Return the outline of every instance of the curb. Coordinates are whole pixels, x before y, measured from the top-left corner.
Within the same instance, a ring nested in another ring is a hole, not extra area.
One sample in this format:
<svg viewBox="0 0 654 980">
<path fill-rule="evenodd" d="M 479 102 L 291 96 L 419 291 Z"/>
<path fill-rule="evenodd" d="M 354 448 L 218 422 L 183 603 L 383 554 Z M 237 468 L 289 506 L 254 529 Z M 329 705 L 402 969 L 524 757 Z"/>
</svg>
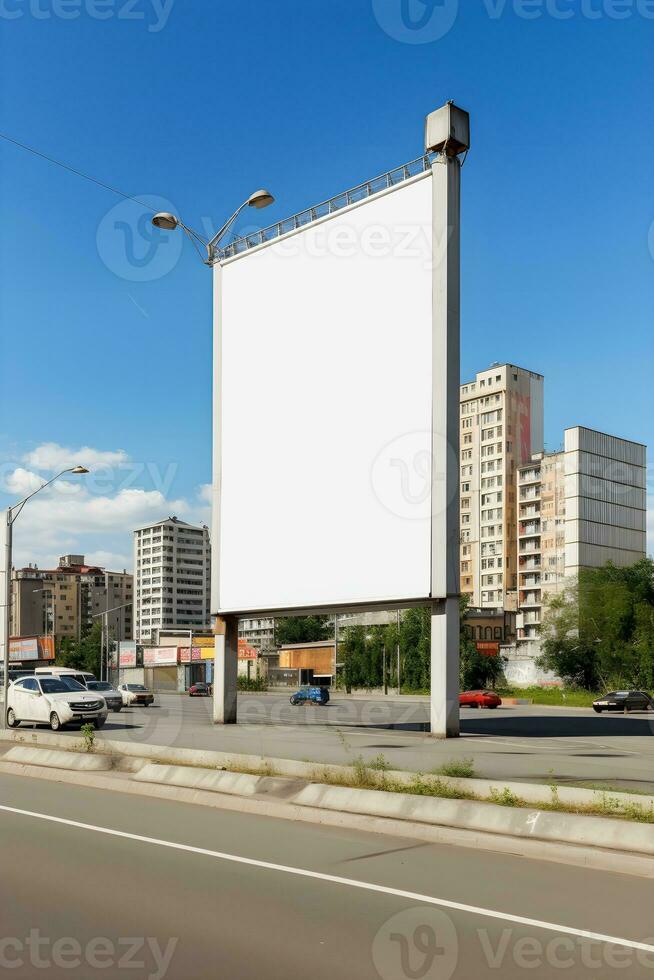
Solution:
<svg viewBox="0 0 654 980">
<path fill-rule="evenodd" d="M 332 823 L 335 818 L 338 826 L 358 826 L 361 819 L 369 830 L 371 821 L 386 821 L 384 833 L 433 839 L 435 834 L 460 834 L 513 843 L 505 849 L 528 855 L 523 846 L 528 842 L 531 850 L 537 841 L 545 859 L 564 860 L 550 855 L 547 847 L 584 849 L 584 855 L 566 850 L 565 863 L 580 863 L 590 867 L 588 852 L 601 854 L 602 867 L 606 867 L 607 853 L 615 857 L 611 870 L 639 867 L 637 874 L 654 877 L 654 829 L 651 825 L 601 816 L 572 814 L 538 809 L 546 801 L 534 800 L 535 810 L 499 805 L 491 800 L 469 800 L 326 784 L 314 781 L 329 773 L 332 778 L 342 772 L 351 778 L 352 770 L 345 767 L 312 767 L 302 763 L 177 749 L 175 755 L 213 756 L 213 767 L 153 761 L 168 751 L 157 746 L 134 747 L 130 753 L 110 754 L 113 747 L 124 749 L 123 743 L 101 742 L 107 752 L 91 756 L 109 769 L 118 763 L 119 772 L 106 776 L 79 766 L 90 757 L 78 751 L 56 752 L 39 748 L 38 744 L 12 747 L 0 763 L 0 771 L 10 772 L 122 791 L 157 795 L 186 802 L 207 802 L 207 797 L 220 801 L 208 805 L 227 806 L 225 799 L 232 798 L 232 808 L 279 817 Z M 219 769 L 220 762 L 235 769 L 268 766 L 270 775 Z M 492 785 L 490 780 L 452 780 L 453 787 L 471 789 L 470 783 Z M 516 784 L 520 790 L 530 789 L 542 794 L 544 787 Z M 567 790 L 592 797 L 597 802 L 597 794 L 587 790 Z M 46 735 L 41 741 L 62 740 L 66 736 Z M 275 762 L 287 770 L 281 777 Z M 50 759 L 61 768 L 53 773 Z M 407 781 L 411 774 L 397 773 Z M 253 812 L 245 804 L 256 805 Z"/>
<path fill-rule="evenodd" d="M 271 774 L 314 782 L 319 782 L 326 777 L 352 777 L 353 767 L 338 764 L 308 763 L 297 760 L 208 750 L 172 747 L 110 740 L 99 736 L 93 756 L 97 758 L 110 756 L 132 760 L 136 763 L 149 762 L 213 770 L 228 769 L 248 773 L 269 770 Z M 596 790 L 543 783 L 531 783 L 509 780 L 472 777 L 453 777 L 431 773 L 446 786 L 457 792 L 490 797 L 493 792 L 506 790 L 528 803 L 538 806 L 551 803 L 555 792 L 561 803 L 572 805 L 591 805 L 614 799 L 621 803 L 654 807 L 654 796 Z M 67 736 L 41 731 L 20 729 L 7 731 L 5 742 L 13 742 L 26 747 L 31 746 L 40 751 L 45 747 L 63 749 L 70 753 L 79 752 L 80 746 Z M 409 787 L 419 774 L 406 770 L 387 770 L 385 776 Z"/>
<path fill-rule="evenodd" d="M 614 851 L 602 848 L 549 842 L 534 838 L 518 838 L 495 833 L 488 833 L 368 815 L 324 809 L 252 797 L 234 796 L 197 789 L 188 789 L 169 785 L 140 782 L 99 773 L 78 772 L 0 762 L 0 772 L 127 794 L 250 814 L 257 816 L 303 822 L 347 830 L 378 834 L 428 843 L 485 850 L 537 860 L 654 879 L 654 859 L 646 855 Z"/>
</svg>

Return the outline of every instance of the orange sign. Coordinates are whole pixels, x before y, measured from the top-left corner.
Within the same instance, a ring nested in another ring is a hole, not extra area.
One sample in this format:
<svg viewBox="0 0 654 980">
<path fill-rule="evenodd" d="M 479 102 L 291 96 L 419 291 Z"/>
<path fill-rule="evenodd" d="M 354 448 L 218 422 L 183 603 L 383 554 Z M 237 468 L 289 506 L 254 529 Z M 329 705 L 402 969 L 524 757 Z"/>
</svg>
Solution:
<svg viewBox="0 0 654 980">
<path fill-rule="evenodd" d="M 259 654 L 257 649 L 249 645 L 245 639 L 238 639 L 238 660 L 250 660 L 257 659 Z"/>
<path fill-rule="evenodd" d="M 9 650 L 9 660 L 16 661 L 49 660 L 55 658 L 54 639 L 52 636 L 33 636 L 29 637 L 14 637 L 10 638 Z"/>
<path fill-rule="evenodd" d="M 480 654 L 488 656 L 494 656 L 499 655 L 500 645 L 499 641 L 476 641 L 476 649 Z"/>
</svg>

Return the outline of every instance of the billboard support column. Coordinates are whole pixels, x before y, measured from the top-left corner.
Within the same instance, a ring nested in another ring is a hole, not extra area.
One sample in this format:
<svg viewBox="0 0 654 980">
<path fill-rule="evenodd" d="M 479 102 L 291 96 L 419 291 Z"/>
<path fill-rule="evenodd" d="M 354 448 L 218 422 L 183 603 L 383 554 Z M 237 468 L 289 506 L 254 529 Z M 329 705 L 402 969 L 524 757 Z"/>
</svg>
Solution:
<svg viewBox="0 0 654 980">
<path fill-rule="evenodd" d="M 460 328 L 460 223 L 461 155 L 469 147 L 469 115 L 450 103 L 427 117 L 425 150 L 439 153 L 432 163 L 433 206 L 432 211 L 433 295 L 432 372 L 432 449 L 431 624 L 431 691 L 430 714 L 432 736 L 446 738 L 459 736 L 459 498 Z"/>
<path fill-rule="evenodd" d="M 237 684 L 238 662 L 238 618 L 233 616 L 217 617 L 216 623 L 213 692 L 213 724 L 235 724 L 237 720 Z"/>
</svg>

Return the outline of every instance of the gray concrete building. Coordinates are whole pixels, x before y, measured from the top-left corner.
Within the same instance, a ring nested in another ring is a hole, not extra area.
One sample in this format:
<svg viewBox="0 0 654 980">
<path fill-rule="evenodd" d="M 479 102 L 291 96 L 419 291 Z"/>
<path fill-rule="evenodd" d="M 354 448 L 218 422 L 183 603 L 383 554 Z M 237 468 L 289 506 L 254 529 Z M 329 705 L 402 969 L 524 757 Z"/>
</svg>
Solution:
<svg viewBox="0 0 654 980">
<path fill-rule="evenodd" d="M 134 530 L 135 624 L 135 639 L 142 643 L 155 642 L 160 630 L 171 629 L 207 629 L 210 625 L 210 579 L 211 563 L 209 533 L 207 526 L 193 526 L 173 516 Z"/>
<path fill-rule="evenodd" d="M 518 469 L 516 491 L 518 506 L 517 564 L 518 570 L 518 642 L 536 641 L 548 593 L 559 592 L 584 568 L 601 567 L 609 561 L 620 567 L 629 566 L 646 555 L 646 447 L 635 442 L 578 426 L 564 430 L 564 449 L 554 453 L 536 454 L 528 464 Z"/>
</svg>

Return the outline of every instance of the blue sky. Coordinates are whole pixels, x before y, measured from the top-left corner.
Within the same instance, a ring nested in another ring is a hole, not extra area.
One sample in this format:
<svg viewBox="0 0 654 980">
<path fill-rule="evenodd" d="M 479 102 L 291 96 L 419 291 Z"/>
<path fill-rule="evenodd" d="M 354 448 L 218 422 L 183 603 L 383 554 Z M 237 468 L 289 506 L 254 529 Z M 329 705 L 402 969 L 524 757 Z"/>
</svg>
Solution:
<svg viewBox="0 0 654 980">
<path fill-rule="evenodd" d="M 494 361 L 511 361 L 545 374 L 547 448 L 559 446 L 564 426 L 582 424 L 654 445 L 654 341 L 653 66 L 654 3 L 643 0 L 276 0 L 4 0 L 0 6 L 1 130 L 158 207 L 166 203 L 199 230 L 216 227 L 251 190 L 266 184 L 278 200 L 263 216 L 267 224 L 421 154 L 423 115 L 451 97 L 472 112 L 473 146 L 464 170 L 463 227 L 462 372 L 465 380 Z M 2 319 L 0 435 L 3 505 L 17 498 L 36 478 L 83 454 L 97 473 L 84 491 L 67 486 L 26 509 L 16 528 L 16 560 L 49 563 L 66 550 L 80 550 L 112 565 L 131 562 L 131 526 L 175 511 L 189 519 L 207 518 L 205 485 L 210 481 L 211 276 L 181 235 L 160 240 L 150 264 L 139 263 L 152 244 L 142 237 L 144 209 L 1 141 L 0 152 Z"/>
</svg>

